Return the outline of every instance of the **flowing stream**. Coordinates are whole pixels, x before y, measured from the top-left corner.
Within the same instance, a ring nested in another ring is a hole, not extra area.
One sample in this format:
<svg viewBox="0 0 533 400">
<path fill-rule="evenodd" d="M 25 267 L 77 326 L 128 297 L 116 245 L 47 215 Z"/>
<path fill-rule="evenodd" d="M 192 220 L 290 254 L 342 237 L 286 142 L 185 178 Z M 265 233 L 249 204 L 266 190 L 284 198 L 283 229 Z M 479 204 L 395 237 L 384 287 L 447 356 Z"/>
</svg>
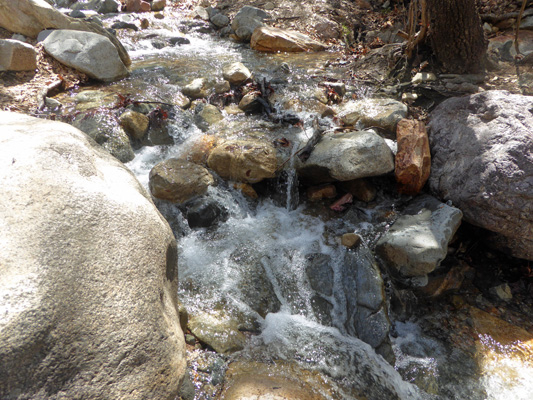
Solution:
<svg viewBox="0 0 533 400">
<path fill-rule="evenodd" d="M 328 209 L 301 201 L 298 196 L 298 181 L 290 160 L 300 146 L 306 143 L 313 131 L 311 123 L 316 111 L 308 106 L 318 85 L 328 79 L 346 79 L 347 69 L 335 61 L 339 54 L 328 52 L 312 54 L 260 54 L 243 45 L 201 31 L 203 24 L 169 12 L 164 20 L 150 19 L 150 28 L 137 33 L 119 34 L 133 61 L 131 77 L 99 89 L 106 92 L 128 94 L 135 100 L 174 103 L 182 87 L 201 76 L 213 82 L 222 79 L 223 64 L 241 61 L 258 77 L 265 77 L 276 88 L 275 105 L 297 114 L 304 122 L 303 127 L 275 124 L 257 115 L 225 115 L 224 121 L 213 128 L 217 135 L 229 138 L 252 136 L 272 140 L 284 138 L 290 142 L 283 178 L 267 187 L 260 200 L 252 201 L 221 179 L 207 194 L 227 211 L 227 219 L 212 228 L 190 229 L 178 206 L 158 201 L 158 206 L 168 220 L 178 239 L 179 251 L 179 298 L 190 317 L 209 315 L 226 331 L 218 335 L 233 335 L 243 349 L 222 358 L 210 351 L 210 373 L 204 382 L 195 381 L 197 399 L 212 398 L 221 382 L 215 370 L 223 371 L 229 361 L 252 360 L 270 363 L 281 361 L 297 363 L 301 368 L 320 374 L 326 382 L 317 391 L 326 398 L 413 399 L 421 398 L 526 399 L 527 383 L 520 382 L 507 388 L 489 375 L 479 376 L 475 366 L 468 364 L 465 357 L 422 335 L 417 325 L 411 322 L 393 322 L 395 337 L 391 345 L 396 357 L 396 368 L 387 363 L 370 345 L 357 338 L 350 323 L 353 294 L 346 282 L 350 280 L 346 265 L 347 250 L 339 243 L 338 237 L 347 232 L 358 232 L 364 240 L 354 265 L 372 263 L 369 248 L 391 221 L 387 217 L 394 209 L 395 199 L 386 199 L 371 208 L 359 207 L 352 215 L 341 220 Z M 186 151 L 188 140 L 204 133 L 195 125 L 190 111 L 177 110 L 170 122 L 173 145 L 146 146 L 136 150 L 135 159 L 127 164 L 143 185 L 148 186 L 148 174 L 153 166 L 164 159 L 179 156 Z M 318 257 L 326 260 L 328 268 L 319 270 L 320 278 L 326 276 L 322 288 L 317 289 L 309 264 Z M 191 43 L 178 46 L 154 47 L 155 39 L 185 35 Z M 348 92 L 359 97 L 369 95 L 369 89 L 348 84 Z M 198 373 L 200 362 L 192 361 L 190 367 Z"/>
</svg>

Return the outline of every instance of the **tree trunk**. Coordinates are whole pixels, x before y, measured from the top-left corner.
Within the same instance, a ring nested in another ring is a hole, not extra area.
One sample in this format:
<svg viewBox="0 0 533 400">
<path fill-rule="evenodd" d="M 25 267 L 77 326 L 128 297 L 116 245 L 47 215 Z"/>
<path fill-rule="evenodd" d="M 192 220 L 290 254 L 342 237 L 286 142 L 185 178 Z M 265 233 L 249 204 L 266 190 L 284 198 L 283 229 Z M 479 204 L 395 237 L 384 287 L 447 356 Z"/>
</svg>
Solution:
<svg viewBox="0 0 533 400">
<path fill-rule="evenodd" d="M 480 17 L 475 5 L 475 0 L 427 0 L 427 6 L 430 22 L 430 38 L 433 51 L 437 59 L 448 72 L 457 73 L 475 73 L 482 71 L 487 47 L 487 42 L 484 36 Z"/>
</svg>

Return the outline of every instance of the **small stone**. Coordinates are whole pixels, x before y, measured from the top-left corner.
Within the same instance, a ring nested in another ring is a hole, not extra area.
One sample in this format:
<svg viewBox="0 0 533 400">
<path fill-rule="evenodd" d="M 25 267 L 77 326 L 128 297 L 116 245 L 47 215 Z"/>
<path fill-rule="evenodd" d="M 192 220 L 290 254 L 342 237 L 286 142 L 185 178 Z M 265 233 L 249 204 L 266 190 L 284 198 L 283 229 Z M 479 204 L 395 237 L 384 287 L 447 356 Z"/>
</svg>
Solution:
<svg viewBox="0 0 533 400">
<path fill-rule="evenodd" d="M 153 0 L 151 6 L 151 10 L 154 11 L 162 11 L 166 6 L 166 0 Z"/>
<path fill-rule="evenodd" d="M 198 78 L 193 80 L 190 84 L 186 85 L 182 90 L 183 94 L 191 98 L 195 99 L 204 98 L 208 96 L 207 90 L 205 86 L 206 82 L 205 78 Z"/>
<path fill-rule="evenodd" d="M 437 80 L 437 78 L 435 74 L 430 72 L 418 72 L 412 79 L 412 83 L 414 84 L 418 84 Z"/>
<path fill-rule="evenodd" d="M 238 107 L 242 110 L 246 112 L 253 112 L 257 110 L 260 106 L 260 105 L 257 100 L 258 97 L 260 97 L 260 94 L 253 92 L 254 93 L 249 93 L 244 96 L 243 97 L 239 103 Z"/>
<path fill-rule="evenodd" d="M 326 198 L 330 199 L 336 197 L 337 193 L 336 189 L 334 185 L 331 184 L 329 185 L 314 187 L 310 187 L 307 191 L 307 196 L 310 201 L 318 201 Z"/>
<path fill-rule="evenodd" d="M 132 111 L 125 111 L 119 118 L 120 124 L 124 129 L 127 134 L 133 138 L 138 140 L 142 139 L 145 135 L 148 129 L 149 125 L 149 120 L 147 116 L 138 112 Z"/>
<path fill-rule="evenodd" d="M 361 238 L 358 234 L 352 233 L 347 233 L 342 235 L 341 240 L 341 244 L 346 247 L 349 248 L 353 248 L 359 246 L 360 242 L 361 242 Z"/>
<path fill-rule="evenodd" d="M 162 20 L 160 19 L 164 19 L 164 14 L 159 12 L 154 14 L 154 18 L 158 19 Z"/>
<path fill-rule="evenodd" d="M 507 283 L 505 283 L 491 288 L 490 287 L 489 291 L 491 295 L 500 299 L 501 300 L 505 301 L 509 301 L 513 298 L 510 287 Z"/>
<path fill-rule="evenodd" d="M 186 344 L 194 346 L 196 344 L 196 340 L 194 336 L 190 334 L 185 334 L 185 340 Z"/>
<path fill-rule="evenodd" d="M 141 30 L 142 29 L 147 29 L 149 27 L 149 23 L 148 19 L 145 18 L 140 21 Z"/>
<path fill-rule="evenodd" d="M 214 87 L 216 95 L 217 94 L 222 94 L 230 91 L 231 90 L 231 86 L 229 82 L 227 80 L 223 80 L 225 81 L 217 82 Z"/>
<path fill-rule="evenodd" d="M 213 16 L 210 20 L 216 27 L 221 28 L 222 28 L 229 25 L 230 21 L 230 20 L 226 15 L 219 13 L 218 13 Z"/>
<path fill-rule="evenodd" d="M 236 63 L 228 64 L 223 67 L 223 77 L 233 85 L 239 85 L 243 83 L 250 78 L 252 74 L 248 68 L 243 64 L 238 62 Z"/>
</svg>

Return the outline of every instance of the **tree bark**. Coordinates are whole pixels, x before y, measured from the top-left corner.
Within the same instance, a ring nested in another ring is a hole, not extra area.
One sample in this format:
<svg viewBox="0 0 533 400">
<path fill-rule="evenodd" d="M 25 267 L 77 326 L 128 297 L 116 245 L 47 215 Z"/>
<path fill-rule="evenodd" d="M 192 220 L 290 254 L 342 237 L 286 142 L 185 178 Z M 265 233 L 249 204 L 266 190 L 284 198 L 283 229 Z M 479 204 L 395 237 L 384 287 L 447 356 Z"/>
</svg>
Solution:
<svg viewBox="0 0 533 400">
<path fill-rule="evenodd" d="M 475 5 L 475 0 L 428 0 L 427 5 L 430 22 L 430 38 L 433 51 L 437 59 L 446 71 L 454 73 L 476 73 L 482 71 L 487 48 L 487 41 L 484 36 L 480 16 Z"/>
</svg>

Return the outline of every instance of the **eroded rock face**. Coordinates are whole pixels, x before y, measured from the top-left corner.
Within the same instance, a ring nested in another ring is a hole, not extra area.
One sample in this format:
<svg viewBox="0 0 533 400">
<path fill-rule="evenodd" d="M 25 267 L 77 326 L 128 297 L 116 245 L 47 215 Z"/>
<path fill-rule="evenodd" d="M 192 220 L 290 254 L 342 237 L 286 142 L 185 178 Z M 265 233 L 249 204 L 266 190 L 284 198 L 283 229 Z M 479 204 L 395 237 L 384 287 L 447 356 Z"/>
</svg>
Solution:
<svg viewBox="0 0 533 400">
<path fill-rule="evenodd" d="M 325 50 L 327 46 L 305 35 L 295 31 L 276 28 L 266 26 L 262 26 L 255 29 L 251 37 L 250 44 L 254 50 L 266 52 L 294 52 L 317 51 Z"/>
<path fill-rule="evenodd" d="M 308 159 L 304 162 L 296 159 L 296 166 L 299 176 L 314 182 L 321 182 L 337 180 L 342 181 L 349 181 L 355 179 L 386 174 L 394 169 L 394 161 L 392 153 L 383 138 L 375 133 L 364 131 L 357 131 L 337 134 L 326 134 L 316 146 Z"/>
<path fill-rule="evenodd" d="M 269 143 L 258 140 L 246 139 L 248 140 L 229 140 L 218 145 L 211 152 L 208 159 L 208 166 L 224 179 L 226 179 L 249 183 L 256 183 L 266 178 L 274 178 L 277 167 L 277 162 L 276 153 L 274 147 Z"/>
<path fill-rule="evenodd" d="M 169 227 L 131 172 L 83 133 L 70 125 L 0 111 L 0 182 L 2 189 L 0 200 L 0 228 L 4 234 L 0 248 L 0 399 L 30 399 L 91 398 L 166 399 L 176 397 L 186 366 L 184 342 L 177 309 L 177 253 L 175 240 Z"/>
<path fill-rule="evenodd" d="M 113 81 L 127 76 L 129 72 L 124 64 L 121 60 L 116 48 L 106 37 L 95 33 L 70 30 L 55 30 L 43 42 L 45 51 L 59 61 L 64 64 L 80 71 L 95 79 L 106 81 Z"/>
<path fill-rule="evenodd" d="M 503 91 L 489 91 L 459 98 L 449 99 L 439 105 L 431 114 L 430 131 L 430 143 L 433 157 L 430 187 L 441 199 L 450 200 L 463 211 L 466 221 L 496 233 L 495 244 L 517 257 L 533 260 L 533 97 L 513 94 Z"/>
<path fill-rule="evenodd" d="M 207 169 L 201 166 L 185 160 L 172 158 L 161 162 L 152 168 L 149 177 L 149 184 L 150 190 L 154 197 L 171 201 L 178 204 L 183 203 L 195 196 L 206 194 L 208 186 L 214 184 L 214 179 Z"/>
</svg>

